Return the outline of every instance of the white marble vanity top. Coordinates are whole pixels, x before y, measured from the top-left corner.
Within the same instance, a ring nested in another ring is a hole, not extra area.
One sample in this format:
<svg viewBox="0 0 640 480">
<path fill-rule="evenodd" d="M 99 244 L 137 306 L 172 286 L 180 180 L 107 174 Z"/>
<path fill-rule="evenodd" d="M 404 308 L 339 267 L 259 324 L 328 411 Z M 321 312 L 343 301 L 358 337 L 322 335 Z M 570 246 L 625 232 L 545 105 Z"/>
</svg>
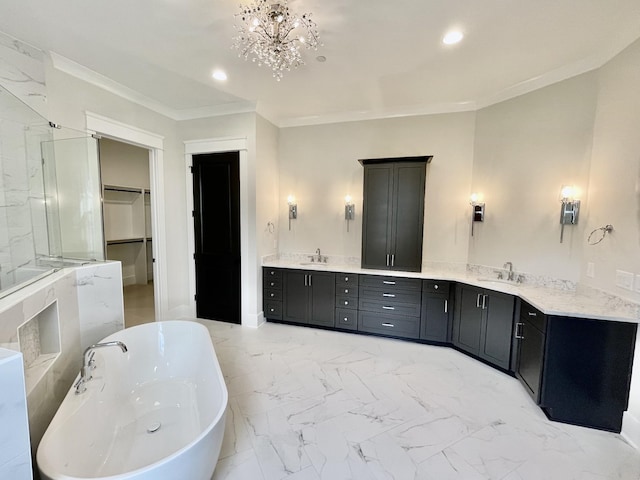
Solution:
<svg viewBox="0 0 640 480">
<path fill-rule="evenodd" d="M 263 266 L 269 267 L 390 276 L 459 282 L 495 291 L 514 295 L 519 297 L 546 314 L 564 316 L 636 323 L 640 323 L 640 305 L 599 290 L 562 281 L 551 279 L 530 278 L 525 275 L 523 283 L 509 282 L 497 279 L 493 269 L 471 268 L 464 266 L 423 266 L 422 272 L 409 272 L 363 269 L 350 258 L 342 261 L 325 263 L 309 262 L 306 255 L 301 259 L 294 256 L 279 258 L 266 257 L 263 261 Z"/>
</svg>

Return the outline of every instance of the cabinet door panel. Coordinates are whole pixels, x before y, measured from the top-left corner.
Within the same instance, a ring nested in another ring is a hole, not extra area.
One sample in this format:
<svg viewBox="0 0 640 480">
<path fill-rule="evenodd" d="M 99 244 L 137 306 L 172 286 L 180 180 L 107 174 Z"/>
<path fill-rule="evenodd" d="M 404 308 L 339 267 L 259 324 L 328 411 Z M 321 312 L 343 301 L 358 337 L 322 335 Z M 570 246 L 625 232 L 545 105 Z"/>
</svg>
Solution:
<svg viewBox="0 0 640 480">
<path fill-rule="evenodd" d="M 519 354 L 516 375 L 524 384 L 527 390 L 538 405 L 540 401 L 540 385 L 542 370 L 544 347 L 545 337 L 543 333 L 526 320 L 521 322 L 521 333 L 522 338 L 519 344 Z"/>
<path fill-rule="evenodd" d="M 484 358 L 492 363 L 505 369 L 509 368 L 511 352 L 511 339 L 513 327 L 514 297 L 510 295 L 501 294 L 496 292 L 491 292 L 485 303 L 486 307 L 486 320 L 482 335 L 480 356 Z"/>
<path fill-rule="evenodd" d="M 424 211 L 425 165 L 412 163 L 407 164 L 399 163 L 394 166 L 394 186 L 395 202 L 393 212 L 391 237 L 392 243 L 390 251 L 393 255 L 393 262 L 392 269 L 407 271 L 420 271 L 422 262 L 423 219 Z"/>
<path fill-rule="evenodd" d="M 478 307 L 478 295 L 482 295 L 482 290 L 470 287 L 462 287 L 457 290 L 456 305 L 456 313 L 453 343 L 458 347 L 473 354 L 478 355 L 480 348 L 480 340 L 483 315 L 483 310 Z"/>
<path fill-rule="evenodd" d="M 448 295 L 435 295 L 424 293 L 422 299 L 421 333 L 419 338 L 439 342 L 446 342 L 449 328 Z"/>
<path fill-rule="evenodd" d="M 387 268 L 387 257 L 391 240 L 391 226 L 390 222 L 392 207 L 393 169 L 392 165 L 375 165 L 364 168 L 364 195 L 362 251 L 362 268 Z"/>
<path fill-rule="evenodd" d="M 307 274 L 300 271 L 290 270 L 285 272 L 284 279 L 283 304 L 283 313 L 282 320 L 299 323 L 307 323 L 308 300 L 309 294 L 305 279 Z"/>
<path fill-rule="evenodd" d="M 309 287 L 310 295 L 309 324 L 333 327 L 335 316 L 335 273 L 312 272 L 310 275 Z"/>
</svg>

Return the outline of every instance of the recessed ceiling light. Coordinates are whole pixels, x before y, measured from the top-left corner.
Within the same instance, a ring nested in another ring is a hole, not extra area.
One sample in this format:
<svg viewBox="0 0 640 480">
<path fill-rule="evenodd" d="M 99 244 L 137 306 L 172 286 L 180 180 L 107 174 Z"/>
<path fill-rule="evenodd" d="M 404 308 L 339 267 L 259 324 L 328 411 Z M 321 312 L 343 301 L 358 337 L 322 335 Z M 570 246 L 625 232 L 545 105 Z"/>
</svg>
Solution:
<svg viewBox="0 0 640 480">
<path fill-rule="evenodd" d="M 455 44 L 461 41 L 463 37 L 463 33 L 457 30 L 454 30 L 449 32 L 443 37 L 442 41 L 444 44 L 451 45 Z"/>
<path fill-rule="evenodd" d="M 222 70 L 215 70 L 212 75 L 212 77 L 216 80 L 220 81 L 224 81 L 227 80 L 227 74 Z"/>
</svg>

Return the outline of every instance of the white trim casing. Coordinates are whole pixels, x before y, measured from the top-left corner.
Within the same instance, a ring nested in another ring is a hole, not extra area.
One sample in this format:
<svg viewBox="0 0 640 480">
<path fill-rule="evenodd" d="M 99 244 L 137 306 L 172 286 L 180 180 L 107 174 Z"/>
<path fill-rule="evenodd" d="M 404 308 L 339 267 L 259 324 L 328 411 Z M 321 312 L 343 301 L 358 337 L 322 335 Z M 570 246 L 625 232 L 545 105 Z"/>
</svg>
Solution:
<svg viewBox="0 0 640 480">
<path fill-rule="evenodd" d="M 191 303 L 191 315 L 196 317 L 196 304 L 195 300 L 196 288 L 194 255 L 195 251 L 194 220 L 192 213 L 194 209 L 193 200 L 193 186 L 190 168 L 192 164 L 192 156 L 198 154 L 235 151 L 239 151 L 240 171 L 240 196 L 241 286 L 241 322 L 242 326 L 259 327 L 262 313 L 257 311 L 257 295 L 255 291 L 257 287 L 256 270 L 255 266 L 257 256 L 255 244 L 250 243 L 251 221 L 249 195 L 249 166 L 248 143 L 246 138 L 225 138 L 185 141 L 186 190 L 187 194 L 187 229 L 189 248 L 187 260 L 189 267 L 189 288 Z"/>
<path fill-rule="evenodd" d="M 152 244 L 154 285 L 154 297 L 156 321 L 160 321 L 169 318 L 168 305 L 168 274 L 166 266 L 167 253 L 166 244 L 165 214 L 164 191 L 164 168 L 163 159 L 164 137 L 95 113 L 85 111 L 87 130 L 106 137 L 127 142 L 144 148 L 149 149 L 150 176 L 151 196 L 152 236 L 153 240 Z"/>
</svg>

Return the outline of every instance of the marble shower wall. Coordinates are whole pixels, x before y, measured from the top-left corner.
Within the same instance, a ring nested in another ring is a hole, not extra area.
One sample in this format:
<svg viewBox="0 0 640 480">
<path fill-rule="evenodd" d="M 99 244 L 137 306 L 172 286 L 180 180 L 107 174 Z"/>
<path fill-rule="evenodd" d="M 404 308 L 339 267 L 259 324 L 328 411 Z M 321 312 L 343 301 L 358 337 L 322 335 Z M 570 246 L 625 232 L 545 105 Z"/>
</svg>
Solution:
<svg viewBox="0 0 640 480">
<path fill-rule="evenodd" d="M 44 57 L 42 52 L 0 33 L 0 103 L 0 285 L 9 285 L 13 283 L 12 272 L 18 266 L 33 263 L 37 254 L 48 255 L 49 251 L 40 147 L 40 141 L 51 137 L 50 129 L 46 120 L 46 107 Z"/>
<path fill-rule="evenodd" d="M 46 309 L 56 311 L 60 345 L 60 354 L 44 355 L 32 361 L 25 373 L 30 437 L 32 450 L 34 454 L 42 436 L 80 369 L 83 349 L 108 335 L 124 328 L 121 268 L 118 262 L 88 263 L 72 268 L 65 268 L 19 290 L 0 300 L 0 347 L 16 351 L 34 352 L 33 344 L 19 344 L 18 327 L 31 320 Z"/>
</svg>

